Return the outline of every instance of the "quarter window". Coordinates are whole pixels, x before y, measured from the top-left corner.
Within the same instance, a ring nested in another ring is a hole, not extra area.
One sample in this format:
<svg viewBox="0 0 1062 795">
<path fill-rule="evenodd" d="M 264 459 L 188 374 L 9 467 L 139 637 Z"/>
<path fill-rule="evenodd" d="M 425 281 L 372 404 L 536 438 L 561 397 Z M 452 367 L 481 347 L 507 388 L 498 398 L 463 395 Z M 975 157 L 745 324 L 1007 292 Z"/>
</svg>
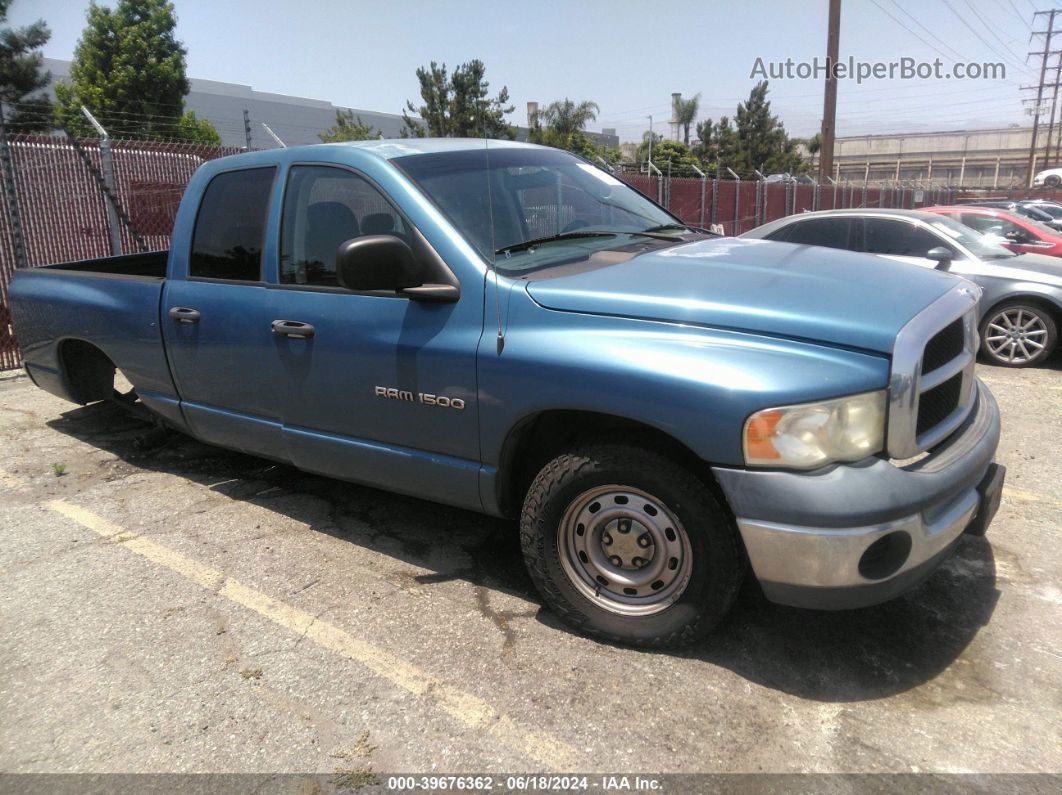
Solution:
<svg viewBox="0 0 1062 795">
<path fill-rule="evenodd" d="M 261 260 L 270 194 L 276 168 L 269 167 L 227 172 L 215 176 L 206 188 L 199 210 L 193 237 L 188 273 L 192 277 L 245 281 L 259 281 L 261 277 Z"/>
<path fill-rule="evenodd" d="M 280 283 L 337 286 L 336 259 L 340 245 L 350 239 L 366 235 L 393 235 L 410 243 L 409 226 L 383 195 L 365 179 L 344 169 L 325 166 L 295 166 L 290 169 L 284 203 L 281 240 Z"/>
</svg>

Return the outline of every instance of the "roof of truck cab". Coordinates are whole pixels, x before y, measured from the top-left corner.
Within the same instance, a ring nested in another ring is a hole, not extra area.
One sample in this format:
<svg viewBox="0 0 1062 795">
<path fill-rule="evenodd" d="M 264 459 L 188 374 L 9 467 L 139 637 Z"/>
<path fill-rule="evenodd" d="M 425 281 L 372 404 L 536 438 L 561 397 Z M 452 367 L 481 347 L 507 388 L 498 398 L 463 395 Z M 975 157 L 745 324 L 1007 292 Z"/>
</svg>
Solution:
<svg viewBox="0 0 1062 795">
<path fill-rule="evenodd" d="M 488 144 L 491 149 L 506 148 L 546 148 L 534 144 L 507 140 L 472 138 L 398 138 L 332 143 L 311 146 L 326 146 L 353 147 L 371 152 L 386 159 L 391 159 L 412 155 L 484 149 Z"/>
</svg>

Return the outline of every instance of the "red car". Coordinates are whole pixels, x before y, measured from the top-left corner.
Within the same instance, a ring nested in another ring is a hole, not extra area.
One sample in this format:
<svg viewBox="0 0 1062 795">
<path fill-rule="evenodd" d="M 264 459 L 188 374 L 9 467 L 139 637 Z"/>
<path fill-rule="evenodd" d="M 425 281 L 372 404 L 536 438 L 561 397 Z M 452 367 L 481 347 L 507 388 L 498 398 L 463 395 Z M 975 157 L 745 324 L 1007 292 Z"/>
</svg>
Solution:
<svg viewBox="0 0 1062 795">
<path fill-rule="evenodd" d="M 921 208 L 926 211 L 950 217 L 975 230 L 990 237 L 1008 249 L 1017 253 L 1035 253 L 1062 257 L 1062 232 L 1054 230 L 1034 220 L 1005 210 L 971 206 L 940 206 Z"/>
</svg>

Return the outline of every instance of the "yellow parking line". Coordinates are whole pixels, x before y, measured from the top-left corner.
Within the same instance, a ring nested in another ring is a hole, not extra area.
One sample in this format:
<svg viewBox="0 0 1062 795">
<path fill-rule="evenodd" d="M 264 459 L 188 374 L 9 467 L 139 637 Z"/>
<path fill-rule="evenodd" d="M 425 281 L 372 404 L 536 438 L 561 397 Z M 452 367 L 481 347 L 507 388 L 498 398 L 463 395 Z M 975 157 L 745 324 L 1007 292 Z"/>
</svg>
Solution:
<svg viewBox="0 0 1062 795">
<path fill-rule="evenodd" d="M 355 637 L 339 627 L 242 584 L 223 573 L 143 536 L 136 535 L 92 512 L 60 499 L 49 502 L 48 507 L 98 534 L 152 561 L 233 602 L 249 609 L 281 626 L 357 663 L 401 688 L 426 699 L 439 709 L 469 727 L 485 731 L 509 747 L 552 769 L 560 771 L 585 769 L 586 765 L 575 749 L 547 733 L 521 725 L 497 710 L 483 699 L 454 687 L 438 677 L 382 648 Z"/>
<path fill-rule="evenodd" d="M 1006 486 L 1003 491 L 1003 496 L 1012 499 L 1020 501 L 1037 502 L 1058 506 L 1062 506 L 1062 500 L 1033 491 L 1026 490 L 1014 487 Z"/>
</svg>

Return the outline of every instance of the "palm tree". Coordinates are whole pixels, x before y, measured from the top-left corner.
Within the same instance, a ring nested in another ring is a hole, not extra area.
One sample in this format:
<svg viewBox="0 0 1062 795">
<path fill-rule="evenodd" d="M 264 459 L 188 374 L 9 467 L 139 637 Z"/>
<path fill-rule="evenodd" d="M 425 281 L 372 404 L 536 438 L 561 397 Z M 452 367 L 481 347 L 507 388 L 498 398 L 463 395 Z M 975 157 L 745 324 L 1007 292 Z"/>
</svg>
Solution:
<svg viewBox="0 0 1062 795">
<path fill-rule="evenodd" d="M 694 96 L 686 100 L 678 99 L 675 108 L 675 116 L 684 133 L 684 142 L 688 147 L 690 140 L 690 129 L 696 119 L 699 108 L 700 92 Z"/>
<path fill-rule="evenodd" d="M 595 101 L 584 101 L 577 104 L 566 97 L 563 101 L 554 101 L 539 114 L 547 126 L 561 135 L 568 135 L 582 130 L 589 121 L 595 120 L 599 107 Z"/>
</svg>

